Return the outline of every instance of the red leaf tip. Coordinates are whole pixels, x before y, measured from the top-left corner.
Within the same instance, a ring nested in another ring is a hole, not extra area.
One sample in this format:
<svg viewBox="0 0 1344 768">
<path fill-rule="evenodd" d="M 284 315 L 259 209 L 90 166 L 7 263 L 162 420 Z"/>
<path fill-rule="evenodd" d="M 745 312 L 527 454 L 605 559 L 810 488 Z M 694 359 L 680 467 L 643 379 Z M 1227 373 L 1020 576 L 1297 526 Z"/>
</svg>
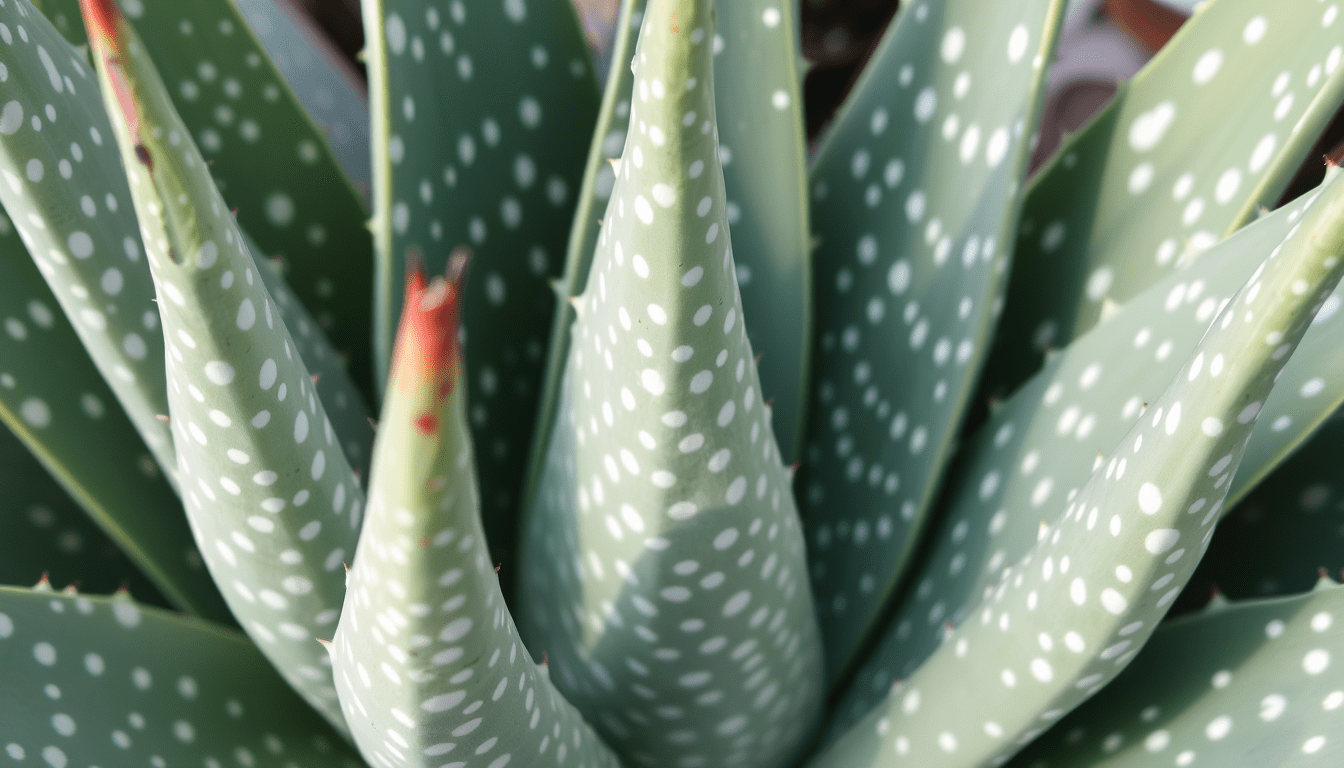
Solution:
<svg viewBox="0 0 1344 768">
<path fill-rule="evenodd" d="M 98 47 L 105 49 L 114 49 L 118 47 L 119 34 L 118 24 L 123 18 L 115 0 L 78 0 L 90 40 Z"/>
<path fill-rule="evenodd" d="M 451 254 L 445 276 L 427 279 L 417 251 L 410 253 L 401 323 L 393 365 L 394 377 L 411 377 L 406 383 L 427 378 L 439 380 L 439 396 L 445 396 L 453 391 L 460 355 L 458 337 L 463 282 L 468 256 L 466 248 L 459 248 Z M 417 425 L 422 431 L 430 432 L 437 428 L 437 419 L 417 417 Z"/>
</svg>

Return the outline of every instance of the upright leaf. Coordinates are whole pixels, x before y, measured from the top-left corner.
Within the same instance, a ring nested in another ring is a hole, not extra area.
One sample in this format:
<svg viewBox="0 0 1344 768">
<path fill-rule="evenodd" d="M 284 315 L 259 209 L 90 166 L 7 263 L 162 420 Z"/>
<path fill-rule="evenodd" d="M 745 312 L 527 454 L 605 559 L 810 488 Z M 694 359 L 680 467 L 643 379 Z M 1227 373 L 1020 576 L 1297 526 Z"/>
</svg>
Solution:
<svg viewBox="0 0 1344 768">
<path fill-rule="evenodd" d="M 622 0 L 611 51 L 613 65 L 609 72 L 589 150 L 568 241 L 564 271 L 556 290 L 564 298 L 580 296 L 590 271 L 598 241 L 604 211 L 615 183 L 617 166 L 623 150 L 629 125 L 634 80 L 631 66 L 646 0 Z M 542 391 L 532 444 L 524 493 L 524 504 L 531 503 L 545 458 L 546 449 L 554 423 L 562 379 L 569 353 L 572 325 L 576 315 L 571 301 L 556 301 Z"/>
<path fill-rule="evenodd" d="M 135 33 L 110 0 L 82 0 L 106 104 L 128 174 L 155 285 L 168 354 L 169 409 L 187 513 L 211 571 L 243 627 L 306 700 L 338 727 L 343 726 L 325 652 L 312 639 L 335 624 L 343 596 L 342 563 L 353 551 L 363 507 L 362 492 L 339 446 L 308 372 L 258 275 L 241 235 Z"/>
<path fill-rule="evenodd" d="M 1339 738 L 1344 717 L 1344 670 L 1339 651 L 1344 643 L 1344 589 L 1326 579 L 1310 594 L 1219 608 L 1160 627 L 1133 663 L 1107 688 L 1033 744 L 1011 765 L 1034 768 L 1073 766 L 1146 768 L 1156 765 L 1245 765 L 1252 756 L 1256 764 L 1280 766 L 1330 766 L 1344 760 L 1344 739 Z"/>
<path fill-rule="evenodd" d="M 822 691 L 819 636 L 806 579 L 802 535 L 743 324 L 716 138 L 712 59 L 713 24 L 709 0 L 653 0 L 646 10 L 635 60 L 632 125 L 584 293 L 574 300 L 578 315 L 539 491 L 524 523 L 520 627 L 534 655 L 548 658 L 555 684 L 631 765 L 781 765 L 798 756 L 819 711 Z"/>
<path fill-rule="evenodd" d="M 230 614 L 204 567 L 177 497 L 90 358 L 7 218 L 0 214 L 0 318 L 5 332 L 0 333 L 0 418 L 75 502 L 108 534 L 174 605 L 201 616 L 228 622 Z M 24 3 L 11 3 L 0 11 L 27 13 L 26 28 L 40 29 L 40 16 Z"/>
<path fill-rule="evenodd" d="M 0 741 L 10 764 L 58 766 L 123 765 L 215 766 L 224 764 L 268 768 L 315 765 L 357 768 L 364 765 L 346 744 L 284 685 L 252 643 L 242 636 L 214 625 L 137 604 L 123 593 L 109 599 L 0 587 L 0 666 L 5 672 L 5 696 L 0 697 Z"/>
<path fill-rule="evenodd" d="M 559 273 L 599 100 L 590 58 L 570 0 L 513 0 L 485 3 L 414 0 L 372 0 L 363 4 L 374 154 L 374 234 L 378 263 L 375 282 L 375 333 L 380 379 L 385 377 L 407 258 L 423 259 L 427 270 L 443 270 L 449 251 L 462 244 L 473 249 L 474 265 L 465 291 L 466 377 L 474 389 L 468 411 L 476 445 L 487 540 L 506 581 L 512 577 L 518 503 L 540 389 L 547 337 L 556 299 L 549 280 Z"/>
<path fill-rule="evenodd" d="M 747 332 L 752 348 L 759 355 L 762 396 L 772 404 L 772 424 L 784 463 L 793 464 L 800 460 L 806 383 L 812 340 L 810 242 L 799 45 L 797 0 L 741 0 L 716 4 L 715 87 L 721 156 L 728 198 L 727 219 L 733 231 L 734 255 L 745 314 L 754 320 Z"/>
<path fill-rule="evenodd" d="M 94 76 L 84 59 L 41 14 L 27 13 L 23 3 L 14 3 L 0 9 L 0 18 L 9 27 L 25 29 L 24 34 L 10 33 L 6 59 L 4 122 L 0 127 L 0 172 L 11 183 L 0 185 L 0 199 L 33 258 L 92 358 L 161 467 L 171 475 L 176 463 L 168 427 L 160 418 L 167 413 L 163 343 L 153 302 L 153 284 L 147 279 L 136 219 L 119 156 L 112 150 L 113 137 Z"/>
<path fill-rule="evenodd" d="M 356 742 L 375 764 L 432 767 L 465 758 L 493 768 L 566 765 L 617 768 L 617 760 L 524 649 L 506 607 L 484 540 L 468 430 L 458 333 L 464 257 L 452 262 L 448 282 L 441 277 L 428 284 L 418 265 L 412 265 L 380 432 L 367 519 L 350 576 L 346 604 L 331 650 L 341 701 Z"/>
<path fill-rule="evenodd" d="M 1335 171 L 1288 238 L 1220 311 L 1202 342 L 1160 397 L 1068 505 L 1059 521 L 1044 528 L 1036 546 L 1001 578 L 927 662 L 863 720 L 813 762 L 813 766 L 920 765 L 985 766 L 1001 762 L 1112 679 L 1134 657 L 1186 582 L 1206 547 L 1260 408 L 1317 310 L 1344 273 L 1344 176 Z"/>
<path fill-rule="evenodd" d="M 229 207 L 236 209 L 239 222 L 269 254 L 285 258 L 290 285 L 340 351 L 349 355 L 352 376 L 366 393 L 372 393 L 371 306 L 368 286 L 373 267 L 371 239 L 364 223 L 368 214 L 329 150 L 328 139 L 306 114 L 231 0 L 140 0 L 125 3 L 127 13 L 170 88 L 173 104 L 207 160 Z M 76 0 L 43 0 L 43 9 L 76 45 L 87 42 Z"/>
<path fill-rule="evenodd" d="M 987 342 L 1028 153 L 1028 135 L 1039 109 L 1043 65 L 1052 54 L 1063 0 L 984 4 L 975 0 L 947 0 L 903 5 L 824 143 L 812 172 L 812 226 L 819 243 L 814 266 L 817 348 L 813 363 L 814 398 L 809 407 L 806 456 L 798 487 L 809 544 L 810 573 L 826 638 L 826 669 L 832 680 L 851 663 L 903 573 L 931 505 Z"/>
<path fill-rule="evenodd" d="M 1344 46 L 1334 5 L 1307 0 L 1267 3 L 1250 0 L 1218 0 L 1202 4 L 1201 9 L 1133 80 L 1120 86 L 1110 105 L 1057 153 L 1028 189 L 1003 316 L 982 389 L 988 395 L 1005 396 L 1040 366 L 1043 351 L 1062 347 L 1099 321 L 1108 303 L 1123 302 L 1190 261 L 1254 217 L 1259 207 L 1273 205 L 1326 125 L 1344 101 Z"/>
</svg>

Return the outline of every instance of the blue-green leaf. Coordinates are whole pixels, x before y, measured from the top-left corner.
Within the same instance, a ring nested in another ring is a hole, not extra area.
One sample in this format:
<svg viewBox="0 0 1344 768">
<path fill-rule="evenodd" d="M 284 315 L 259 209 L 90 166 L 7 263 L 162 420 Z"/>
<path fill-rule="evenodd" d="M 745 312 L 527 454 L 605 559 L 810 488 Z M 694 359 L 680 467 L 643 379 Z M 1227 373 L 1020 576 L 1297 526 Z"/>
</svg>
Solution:
<svg viewBox="0 0 1344 768">
<path fill-rule="evenodd" d="M 1027 191 L 1003 316 L 981 391 L 1002 398 L 1040 367 L 1044 350 L 1061 348 L 1100 320 L 1107 303 L 1124 302 L 1164 276 L 1179 270 L 1228 234 L 1249 222 L 1261 206 L 1273 206 L 1323 129 L 1344 101 L 1344 46 L 1333 5 L 1305 0 L 1267 3 L 1256 0 L 1208 1 L 1133 81 L 1121 85 L 1110 105 L 1063 147 Z"/>
<path fill-rule="evenodd" d="M 819 633 L 806 581 L 801 529 L 761 391 L 737 283 L 716 133 L 712 57 L 713 23 L 709 0 L 652 0 L 646 10 L 635 59 L 633 106 L 629 131 L 585 291 L 574 300 L 577 313 L 558 409 L 536 498 L 524 523 L 519 625 L 534 655 L 548 658 L 553 681 L 630 765 L 782 765 L 800 756 L 822 703 Z"/>
<path fill-rule="evenodd" d="M 550 280 L 559 274 L 599 99 L 590 58 L 570 0 L 515 0 L 477 3 L 418 0 L 371 0 L 363 4 L 374 154 L 373 228 L 377 259 L 374 331 L 380 377 L 385 379 L 407 259 L 420 259 L 429 271 L 443 271 L 449 252 L 462 244 L 474 253 L 464 304 L 466 372 L 473 398 L 468 410 L 477 456 L 487 540 L 506 582 L 512 578 L 520 490 L 534 424 L 555 297 Z"/>
<path fill-rule="evenodd" d="M 797 489 L 807 531 L 811 577 L 825 634 L 828 676 L 834 680 L 853 660 L 904 572 L 932 503 L 987 343 L 1027 158 L 1030 128 L 1038 114 L 1044 64 L 1051 57 L 1063 2 L 1050 0 L 987 4 L 974 0 L 904 4 L 822 146 L 811 176 L 813 230 L 819 242 L 814 265 L 817 346 L 813 363 L 814 397 L 809 407 L 806 454 Z"/>
<path fill-rule="evenodd" d="M 359 768 L 364 765 L 345 742 L 293 694 L 247 638 L 216 625 L 136 604 L 125 594 L 104 598 L 0 587 L 0 669 L 4 670 L 4 696 L 0 696 L 0 742 L 8 765 L 79 766 L 93 765 L 242 766 L 289 768 L 296 765 Z"/>
</svg>

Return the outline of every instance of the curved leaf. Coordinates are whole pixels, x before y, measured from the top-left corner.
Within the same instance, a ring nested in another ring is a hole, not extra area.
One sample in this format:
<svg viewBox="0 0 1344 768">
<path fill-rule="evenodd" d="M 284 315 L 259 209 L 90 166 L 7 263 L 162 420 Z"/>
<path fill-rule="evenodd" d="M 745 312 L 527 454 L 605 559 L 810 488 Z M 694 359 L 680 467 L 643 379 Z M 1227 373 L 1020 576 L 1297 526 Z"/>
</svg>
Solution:
<svg viewBox="0 0 1344 768">
<path fill-rule="evenodd" d="M 907 676 L 944 641 L 946 623 L 961 624 L 986 586 L 995 582 L 1002 568 L 1028 554 L 1038 539 L 1042 522 L 1053 524 L 1060 501 L 1071 499 L 1100 465 L 1100 455 L 1113 449 L 1140 418 L 1145 403 L 1155 401 L 1203 336 L 1214 314 L 1297 224 L 1312 194 L 1239 231 L 1185 270 L 1165 278 L 1116 311 L 1112 317 L 1051 358 L 1044 369 L 994 412 L 985 427 L 967 442 L 950 482 L 945 514 L 918 579 L 840 701 L 828 733 L 836 736 L 879 702 L 895 679 Z M 1344 383 L 1304 404 L 1294 382 L 1339 363 L 1325 348 L 1337 343 L 1339 323 L 1321 323 L 1319 314 L 1264 405 L 1229 492 L 1228 509 L 1251 486 L 1242 476 L 1261 476 L 1282 459 L 1279 450 L 1291 450 L 1333 409 L 1332 396 L 1344 397 Z M 1278 415 L 1285 407 L 1296 408 L 1297 422 L 1284 423 Z"/>
<path fill-rule="evenodd" d="M 1344 637 L 1344 589 L 1325 580 L 1312 594 L 1217 608 L 1161 627 L 1132 664 L 1108 687 L 1032 745 L 1011 765 L 1034 768 L 1089 766 L 1093 768 L 1145 767 L 1156 765 L 1243 765 L 1252 754 L 1257 764 L 1280 766 L 1334 765 L 1344 758 L 1344 740 L 1339 737 L 1344 719 L 1344 667 L 1338 656 Z"/>
<path fill-rule="evenodd" d="M 99 75 L 142 227 L 168 351 L 169 406 L 186 509 L 208 565 L 240 623 L 306 700 L 338 727 L 343 725 L 325 654 L 312 638 L 337 620 L 343 595 L 342 562 L 353 551 L 363 507 L 362 493 L 340 447 L 291 336 L 263 285 L 238 229 L 136 35 L 110 0 L 84 0 Z"/>
<path fill-rule="evenodd" d="M 176 495 L 98 371 L 6 217 L 0 214 L 0 313 L 5 331 L 0 334 L 0 418 L 77 504 L 106 532 L 173 604 L 199 615 L 228 622 L 229 612 L 205 569 Z M 31 35 L 40 34 L 41 19 L 28 5 L 13 3 L 0 10 L 0 15 L 25 8 L 30 18 Z"/>
<path fill-rule="evenodd" d="M 817 346 L 813 362 L 814 397 L 809 407 L 806 457 L 797 487 L 807 532 L 811 577 L 826 638 L 827 676 L 834 681 L 855 658 L 906 568 L 931 506 L 987 343 L 1028 153 L 1028 134 L 1040 107 L 1044 63 L 1052 56 L 1063 0 L 986 4 L 977 0 L 950 0 L 903 6 L 825 140 L 812 172 L 812 225 L 818 242 L 814 276 Z"/>
<path fill-rule="evenodd" d="M 1284 365 L 1344 270 L 1344 175 L 1336 169 L 1285 240 L 1219 312 L 1209 330 L 1168 387 L 1075 496 L 1057 522 L 1043 526 L 1036 547 L 1004 573 L 928 661 L 875 709 L 811 764 L 816 767 L 893 765 L 908 761 L 923 766 L 983 766 L 998 764 L 1110 681 L 1137 653 L 1188 579 L 1208 543 L 1257 415 Z"/>
<path fill-rule="evenodd" d="M 153 302 L 153 284 L 147 279 L 137 223 L 119 156 L 111 150 L 112 134 L 95 79 L 85 60 L 39 13 L 25 18 L 22 3 L 0 8 L 0 16 L 9 26 L 25 28 L 25 35 L 10 35 L 5 86 L 7 120 L 0 132 L 0 172 L 10 183 L 0 185 L 0 197 L 23 241 L 93 360 L 171 482 L 175 461 L 171 436 L 162 416 L 167 413 L 163 343 Z"/>
<path fill-rule="evenodd" d="M 300 765 L 321 765 L 358 768 L 364 764 L 332 730 L 294 695 L 245 637 L 212 624 L 184 618 L 135 603 L 123 593 L 108 599 L 0 587 L 0 668 L 5 669 L 5 696 L 0 697 L 0 742 L 8 759 L 22 765 L 233 765 L 278 768 Z"/>
<path fill-rule="evenodd" d="M 771 402 L 772 425 L 785 464 L 800 461 L 811 336 L 811 240 L 808 223 L 807 177 L 796 0 L 740 0 L 716 4 L 715 93 L 721 157 L 728 198 L 727 219 L 733 233 L 734 256 L 745 314 L 753 319 L 747 333 L 753 350 L 759 355 L 762 397 Z"/>
<path fill-rule="evenodd" d="M 1201 5 L 1201 9 L 1130 83 L 1122 84 L 1108 107 L 1061 149 L 1028 189 L 1003 315 L 981 389 L 987 395 L 1004 396 L 1040 367 L 1043 350 L 1061 348 L 1099 321 L 1107 303 L 1123 302 L 1179 268 L 1252 219 L 1260 206 L 1272 206 L 1291 180 L 1318 135 L 1344 101 L 1344 46 L 1332 6 L 1301 0 L 1267 3 L 1256 0 L 1218 0 Z"/>
<path fill-rule="evenodd" d="M 338 348 L 349 357 L 351 374 L 365 392 L 372 393 L 371 306 L 368 282 L 373 270 L 372 247 L 361 200 L 333 158 L 326 136 L 308 117 L 231 0 L 142 0 L 126 3 L 127 12 L 170 89 L 173 104 L 208 161 L 219 188 L 241 224 L 269 254 L 285 258 L 290 285 Z M 43 8 L 74 43 L 87 42 L 76 0 L 44 0 Z"/>
<path fill-rule="evenodd" d="M 821 704 L 820 642 L 806 579 L 801 528 L 764 404 L 737 287 L 715 129 L 710 0 L 653 0 L 646 10 L 636 57 L 631 127 L 585 291 L 580 297 L 559 407 L 536 500 L 524 521 L 519 623 L 534 655 L 548 658 L 554 682 L 627 762 L 657 766 L 708 764 L 767 766 L 785 764 L 805 745 Z"/>
<path fill-rule="evenodd" d="M 350 576 L 346 604 L 331 649 L 341 701 L 356 742 L 376 764 L 432 767 L 464 758 L 497 768 L 566 765 L 617 768 L 616 758 L 555 688 L 521 643 L 506 607 L 484 540 L 467 423 L 458 334 L 464 257 L 451 263 L 448 282 L 438 277 L 429 285 L 417 264 L 412 267 L 380 431 L 368 515 Z"/>
</svg>

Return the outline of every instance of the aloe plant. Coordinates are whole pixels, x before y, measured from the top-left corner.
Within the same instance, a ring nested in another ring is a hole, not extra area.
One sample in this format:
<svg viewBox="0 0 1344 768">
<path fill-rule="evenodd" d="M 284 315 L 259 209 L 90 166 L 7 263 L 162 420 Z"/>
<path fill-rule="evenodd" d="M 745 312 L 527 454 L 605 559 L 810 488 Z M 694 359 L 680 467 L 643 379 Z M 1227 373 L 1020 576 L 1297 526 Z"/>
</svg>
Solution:
<svg viewBox="0 0 1344 768">
<path fill-rule="evenodd" d="M 1343 443 L 1344 173 L 1330 167 L 1317 189 L 1269 211 L 1344 98 L 1337 3 L 1213 0 L 1033 179 L 1025 171 L 1065 1 L 922 0 L 904 4 L 817 146 L 804 147 L 797 3 L 768 0 L 623 0 L 606 88 L 600 92 L 570 0 L 387 0 L 365 3 L 369 104 L 334 71 L 300 71 L 315 42 L 259 2 L 4 0 L 0 12 L 0 565 L 0 762 L 28 764 L 487 766 L 1138 766 L 1258 763 L 1333 765 L 1344 755 L 1340 587 L 1318 570 L 1342 567 L 1335 470 Z M 369 114 L 367 162 L 351 162 L 349 131 L 319 122 Z"/>
</svg>

